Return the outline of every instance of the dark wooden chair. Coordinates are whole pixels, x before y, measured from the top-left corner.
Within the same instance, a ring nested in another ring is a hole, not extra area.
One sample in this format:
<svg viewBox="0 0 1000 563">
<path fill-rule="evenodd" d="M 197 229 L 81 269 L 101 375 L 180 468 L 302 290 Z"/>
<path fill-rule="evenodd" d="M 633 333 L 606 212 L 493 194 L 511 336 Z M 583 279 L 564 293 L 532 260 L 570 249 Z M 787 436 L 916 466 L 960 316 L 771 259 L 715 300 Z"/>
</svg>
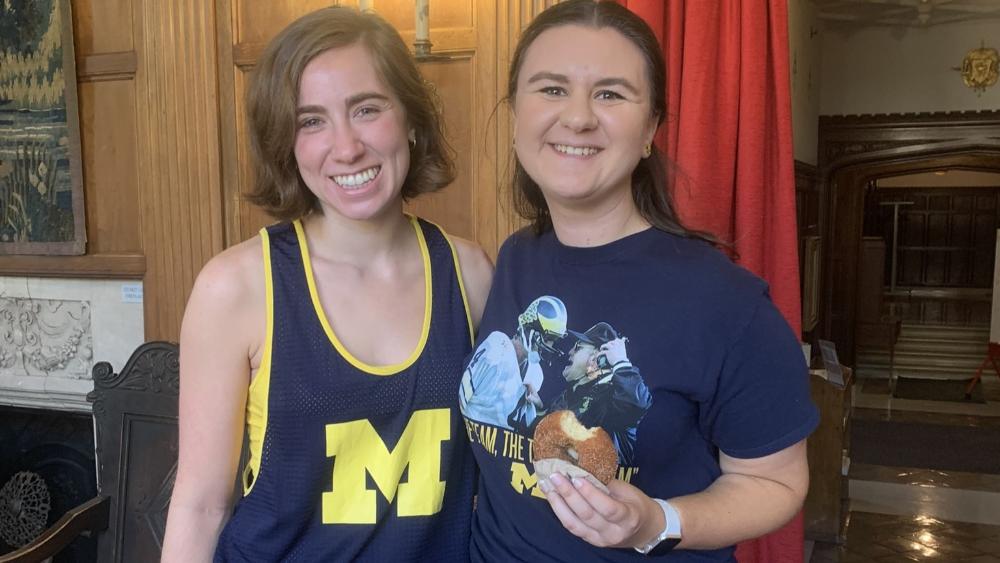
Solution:
<svg viewBox="0 0 1000 563">
<path fill-rule="evenodd" d="M 87 397 L 93 403 L 98 471 L 98 496 L 69 511 L 32 542 L 11 553 L 0 555 L 0 563 L 42 561 L 55 555 L 81 534 L 98 534 L 98 562 L 158 562 L 165 529 L 167 510 L 176 472 L 178 443 L 177 422 L 179 379 L 179 357 L 177 345 L 164 342 L 149 342 L 138 347 L 119 374 L 115 374 L 107 362 L 98 363 L 93 369 L 94 389 Z"/>
</svg>

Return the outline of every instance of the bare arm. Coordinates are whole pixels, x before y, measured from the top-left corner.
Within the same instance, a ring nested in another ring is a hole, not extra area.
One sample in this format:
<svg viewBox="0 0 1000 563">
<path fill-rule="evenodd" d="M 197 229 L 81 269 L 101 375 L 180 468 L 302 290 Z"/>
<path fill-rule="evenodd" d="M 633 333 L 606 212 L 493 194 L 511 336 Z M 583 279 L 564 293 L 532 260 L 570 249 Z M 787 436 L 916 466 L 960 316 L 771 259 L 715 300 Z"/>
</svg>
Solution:
<svg viewBox="0 0 1000 563">
<path fill-rule="evenodd" d="M 206 265 L 197 279 L 186 309 L 181 331 L 180 351 L 179 454 L 177 476 L 170 504 L 162 558 L 164 562 L 199 562 L 212 560 L 218 536 L 230 513 L 245 420 L 245 408 L 251 370 L 251 359 L 255 352 L 263 332 L 263 287 L 262 268 L 254 272 L 247 257 L 249 248 L 241 245 L 215 258 Z"/>
<path fill-rule="evenodd" d="M 449 237 L 455 246 L 462 272 L 463 284 L 465 288 L 474 328 L 478 328 L 492 283 L 493 271 L 493 264 L 483 250 L 476 243 L 457 237 Z"/>
<path fill-rule="evenodd" d="M 732 545 L 740 541 L 761 536 L 775 530 L 790 520 L 801 507 L 807 493 L 809 480 L 806 452 L 806 440 L 802 440 L 788 448 L 762 458 L 750 459 L 732 458 L 720 452 L 720 463 L 723 473 L 709 488 L 700 493 L 668 500 L 680 512 L 684 539 L 679 547 L 693 549 L 712 549 Z M 662 530 L 662 526 L 649 536 L 649 540 Z"/>
<path fill-rule="evenodd" d="M 732 545 L 743 540 L 760 536 L 775 530 L 792 518 L 801 506 L 808 488 L 808 474 L 805 439 L 783 450 L 757 459 L 739 459 L 720 454 L 720 463 L 723 473 L 710 487 L 699 493 L 668 499 L 680 515 L 683 540 L 678 549 L 713 549 Z M 621 481 L 613 481 L 609 486 L 611 494 L 607 496 L 584 480 L 576 487 L 566 479 L 556 475 L 542 487 L 557 516 L 569 531 L 595 545 L 604 546 L 633 547 L 644 545 L 665 528 L 663 513 L 658 505 L 638 489 Z"/>
</svg>

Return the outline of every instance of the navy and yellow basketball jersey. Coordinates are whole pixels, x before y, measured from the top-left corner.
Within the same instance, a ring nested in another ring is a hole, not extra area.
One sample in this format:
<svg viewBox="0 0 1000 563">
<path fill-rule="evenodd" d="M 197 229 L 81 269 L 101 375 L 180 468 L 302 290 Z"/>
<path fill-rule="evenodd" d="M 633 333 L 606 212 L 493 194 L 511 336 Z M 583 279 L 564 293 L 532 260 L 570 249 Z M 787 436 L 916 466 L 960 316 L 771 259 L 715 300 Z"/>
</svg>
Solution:
<svg viewBox="0 0 1000 563">
<path fill-rule="evenodd" d="M 244 494 L 219 538 L 215 561 L 467 561 L 474 485 L 474 462 L 454 395 L 472 342 L 472 328 L 457 258 L 451 243 L 437 226 L 411 217 L 423 256 L 426 289 L 424 321 L 419 345 L 404 363 L 388 366 L 369 366 L 350 355 L 335 335 L 320 305 L 303 228 L 298 221 L 262 229 L 267 301 L 267 336 L 260 368 L 251 386 L 246 410 L 251 458 L 244 475 Z"/>
</svg>

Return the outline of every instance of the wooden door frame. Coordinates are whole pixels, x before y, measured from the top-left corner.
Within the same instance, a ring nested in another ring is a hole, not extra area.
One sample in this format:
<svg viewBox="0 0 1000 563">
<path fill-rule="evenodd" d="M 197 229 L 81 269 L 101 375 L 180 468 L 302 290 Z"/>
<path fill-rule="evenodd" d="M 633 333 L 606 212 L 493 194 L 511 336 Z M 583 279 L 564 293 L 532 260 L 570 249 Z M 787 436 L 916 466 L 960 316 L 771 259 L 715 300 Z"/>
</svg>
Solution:
<svg viewBox="0 0 1000 563">
<path fill-rule="evenodd" d="M 861 247 L 865 186 L 871 181 L 884 177 L 925 172 L 944 168 L 1000 172 L 1000 111 L 993 112 L 941 113 L 866 116 L 824 116 L 820 118 L 820 181 L 825 209 L 821 210 L 821 231 L 825 240 L 823 263 L 823 303 L 820 323 L 822 336 L 837 344 L 843 362 L 850 365 L 854 363 L 855 321 L 857 317 L 858 263 Z"/>
</svg>

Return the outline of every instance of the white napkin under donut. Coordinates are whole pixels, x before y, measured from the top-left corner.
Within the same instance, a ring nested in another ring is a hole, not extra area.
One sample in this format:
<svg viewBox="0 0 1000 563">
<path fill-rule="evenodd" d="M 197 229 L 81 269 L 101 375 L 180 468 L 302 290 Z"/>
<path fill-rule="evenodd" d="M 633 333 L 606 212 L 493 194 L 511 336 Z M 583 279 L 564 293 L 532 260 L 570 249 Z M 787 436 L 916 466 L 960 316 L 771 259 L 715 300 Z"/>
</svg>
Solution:
<svg viewBox="0 0 1000 563">
<path fill-rule="evenodd" d="M 609 494 L 609 490 L 606 485 L 599 480 L 590 473 L 578 466 L 558 458 L 548 458 L 539 460 L 533 462 L 536 477 L 547 479 L 552 475 L 556 473 L 560 473 L 570 479 L 576 477 L 585 478 L 593 485 L 607 494 Z"/>
</svg>

